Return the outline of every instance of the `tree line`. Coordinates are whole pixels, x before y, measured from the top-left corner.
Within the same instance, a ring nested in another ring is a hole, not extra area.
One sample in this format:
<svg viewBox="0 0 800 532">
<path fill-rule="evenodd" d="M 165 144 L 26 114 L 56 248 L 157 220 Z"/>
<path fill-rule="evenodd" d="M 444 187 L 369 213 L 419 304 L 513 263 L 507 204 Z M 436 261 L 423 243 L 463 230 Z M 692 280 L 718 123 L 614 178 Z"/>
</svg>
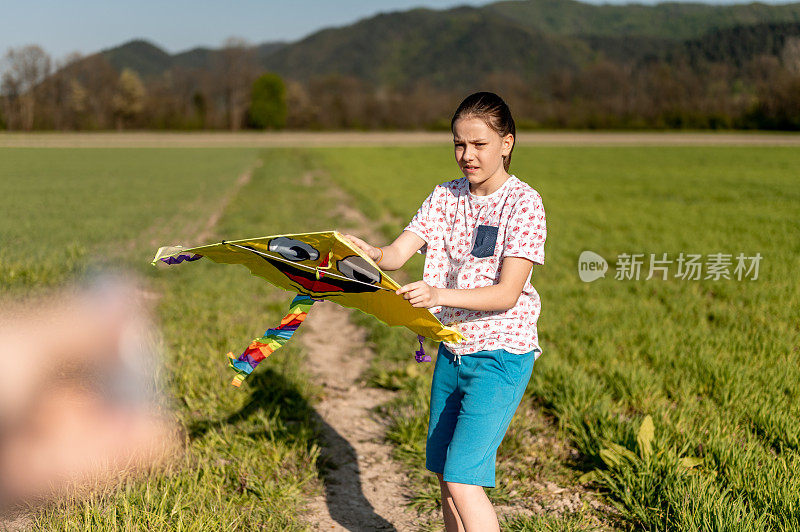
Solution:
<svg viewBox="0 0 800 532">
<path fill-rule="evenodd" d="M 484 75 L 473 87 L 445 87 L 418 80 L 398 87 L 377 86 L 353 76 L 333 75 L 313 77 L 303 82 L 262 71 L 246 41 L 230 38 L 208 68 L 174 67 L 158 76 L 144 78 L 129 68 L 118 72 L 101 53 L 85 57 L 74 54 L 57 63 L 40 47 L 35 45 L 9 49 L 3 59 L 3 73 L 0 82 L 0 129 L 23 131 L 48 130 L 169 129 L 183 130 L 300 129 L 446 129 L 454 106 L 466 94 L 475 90 L 491 90 L 503 95 L 512 107 L 521 128 L 618 128 L 767 129 L 800 130 L 800 38 L 787 39 L 778 54 L 760 54 L 735 62 L 710 57 L 699 61 L 696 54 L 627 63 L 600 58 L 581 69 L 556 69 L 531 76 L 518 72 L 496 72 Z"/>
</svg>

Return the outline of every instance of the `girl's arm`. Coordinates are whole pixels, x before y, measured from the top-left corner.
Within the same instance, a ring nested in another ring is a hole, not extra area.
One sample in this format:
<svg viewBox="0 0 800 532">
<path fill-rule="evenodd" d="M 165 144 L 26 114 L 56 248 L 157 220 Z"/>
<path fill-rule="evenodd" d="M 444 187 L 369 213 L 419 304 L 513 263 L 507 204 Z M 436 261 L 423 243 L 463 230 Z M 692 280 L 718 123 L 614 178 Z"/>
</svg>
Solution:
<svg viewBox="0 0 800 532">
<path fill-rule="evenodd" d="M 411 302 L 412 306 L 428 308 L 439 305 L 473 310 L 492 311 L 502 311 L 512 308 L 516 303 L 532 270 L 533 262 L 527 259 L 519 257 L 505 257 L 502 261 L 502 268 L 499 282 L 491 286 L 469 289 L 451 289 L 435 288 L 422 281 L 413 282 L 400 288 L 396 292 Z"/>
<path fill-rule="evenodd" d="M 389 271 L 396 270 L 403 266 L 414 253 L 427 243 L 420 236 L 410 231 L 403 231 L 391 245 L 380 248 L 375 247 L 358 238 L 348 234 L 343 235 L 369 256 L 374 261 L 379 265 L 382 270 Z"/>
</svg>

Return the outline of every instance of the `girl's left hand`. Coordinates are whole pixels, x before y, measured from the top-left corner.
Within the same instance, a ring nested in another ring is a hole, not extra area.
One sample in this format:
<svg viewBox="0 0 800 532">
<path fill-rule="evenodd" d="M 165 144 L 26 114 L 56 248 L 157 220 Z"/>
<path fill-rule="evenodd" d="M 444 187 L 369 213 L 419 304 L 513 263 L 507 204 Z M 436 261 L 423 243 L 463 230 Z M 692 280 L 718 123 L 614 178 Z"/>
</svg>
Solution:
<svg viewBox="0 0 800 532">
<path fill-rule="evenodd" d="M 428 308 L 439 305 L 439 293 L 438 289 L 429 285 L 423 281 L 417 281 L 403 286 L 396 291 L 397 295 L 401 295 L 415 307 Z"/>
<path fill-rule="evenodd" d="M 382 255 L 377 248 L 354 236 L 349 234 L 342 235 L 347 239 L 351 241 L 354 245 L 366 253 L 373 261 L 377 261 Z"/>
</svg>

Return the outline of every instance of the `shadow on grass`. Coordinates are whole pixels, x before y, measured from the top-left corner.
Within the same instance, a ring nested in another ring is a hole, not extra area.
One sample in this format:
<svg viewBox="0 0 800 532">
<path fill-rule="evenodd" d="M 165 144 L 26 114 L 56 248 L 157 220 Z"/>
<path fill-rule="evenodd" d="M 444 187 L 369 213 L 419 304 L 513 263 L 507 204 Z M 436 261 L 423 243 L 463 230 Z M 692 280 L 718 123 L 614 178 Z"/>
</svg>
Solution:
<svg viewBox="0 0 800 532">
<path fill-rule="evenodd" d="M 241 409 L 220 420 L 203 420 L 189 425 L 188 430 L 191 439 L 201 438 L 210 430 L 247 421 L 260 412 L 277 412 L 278 430 L 271 430 L 272 437 L 290 444 L 305 442 L 308 449 L 315 445 L 324 450 L 318 464 L 318 473 L 324 485 L 326 503 L 331 517 L 341 526 L 350 531 L 395 530 L 394 526 L 376 513 L 363 492 L 356 452 L 347 440 L 322 419 L 290 379 L 271 368 L 263 368 L 251 375 L 245 385 L 250 393 L 249 400 Z M 316 427 L 310 439 L 306 438 L 302 430 L 292 430 L 302 424 Z M 249 433 L 253 437 L 259 434 Z M 260 432 L 267 433 L 266 429 Z"/>
</svg>

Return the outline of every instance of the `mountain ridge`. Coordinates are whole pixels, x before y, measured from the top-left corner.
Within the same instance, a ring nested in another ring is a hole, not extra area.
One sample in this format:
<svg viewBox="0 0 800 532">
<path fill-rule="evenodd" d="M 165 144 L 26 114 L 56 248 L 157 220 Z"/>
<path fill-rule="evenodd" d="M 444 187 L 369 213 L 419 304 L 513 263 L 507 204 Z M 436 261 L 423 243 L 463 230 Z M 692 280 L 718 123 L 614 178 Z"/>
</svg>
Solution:
<svg viewBox="0 0 800 532">
<path fill-rule="evenodd" d="M 327 76 L 351 77 L 371 85 L 399 89 L 421 82 L 438 87 L 452 86 L 465 87 L 497 74 L 515 75 L 525 82 L 539 82 L 555 70 L 577 71 L 601 59 L 623 64 L 650 59 L 670 60 L 692 54 L 699 55 L 697 43 L 724 51 L 727 46 L 740 53 L 728 42 L 740 27 L 759 26 L 758 30 L 743 30 L 742 34 L 772 39 L 763 28 L 781 31 L 800 23 L 800 3 L 772 5 L 758 3 L 723 5 L 680 3 L 601 5 L 583 3 L 576 0 L 527 0 L 498 2 L 477 7 L 463 6 L 442 10 L 424 8 L 380 13 L 344 26 L 324 28 L 294 42 L 265 42 L 252 48 L 255 63 L 260 68 L 276 72 L 286 78 L 302 82 Z M 150 42 L 137 39 L 100 52 L 118 72 L 127 67 L 148 78 L 161 75 L 171 68 L 210 69 L 222 49 L 198 47 L 171 55 Z"/>
</svg>

